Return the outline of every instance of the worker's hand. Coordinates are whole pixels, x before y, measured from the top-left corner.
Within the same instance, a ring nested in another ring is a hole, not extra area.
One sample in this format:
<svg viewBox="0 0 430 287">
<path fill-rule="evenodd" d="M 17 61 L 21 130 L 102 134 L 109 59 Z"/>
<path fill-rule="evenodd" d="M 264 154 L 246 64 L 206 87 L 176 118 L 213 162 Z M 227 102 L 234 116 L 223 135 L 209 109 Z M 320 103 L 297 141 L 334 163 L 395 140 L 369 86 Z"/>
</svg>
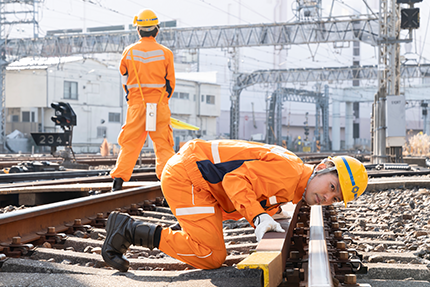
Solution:
<svg viewBox="0 0 430 287">
<path fill-rule="evenodd" d="M 280 207 L 279 205 L 278 210 L 272 217 L 274 220 L 279 219 L 287 219 L 291 218 L 291 214 L 290 216 L 289 212 L 283 210 L 281 205 Z"/>
<path fill-rule="evenodd" d="M 285 231 L 278 222 L 275 221 L 271 216 L 266 213 L 262 213 L 254 218 L 255 232 L 256 237 L 258 242 L 260 241 L 266 232 L 271 231 L 281 232 L 285 232 Z"/>
</svg>

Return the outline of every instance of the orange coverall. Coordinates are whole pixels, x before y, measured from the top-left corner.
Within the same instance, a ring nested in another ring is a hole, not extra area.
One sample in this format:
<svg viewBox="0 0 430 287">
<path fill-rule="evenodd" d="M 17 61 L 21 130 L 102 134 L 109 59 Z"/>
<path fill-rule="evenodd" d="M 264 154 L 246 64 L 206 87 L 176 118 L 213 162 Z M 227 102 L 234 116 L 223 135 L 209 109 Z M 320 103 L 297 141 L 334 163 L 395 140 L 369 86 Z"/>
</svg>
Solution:
<svg viewBox="0 0 430 287">
<path fill-rule="evenodd" d="M 181 231 L 174 231 L 169 228 L 163 228 L 161 235 L 159 249 L 170 256 L 201 269 L 212 269 L 220 267 L 224 262 L 227 254 L 223 236 L 223 230 L 222 221 L 228 219 L 237 219 L 245 217 L 252 226 L 254 217 L 264 212 L 273 213 L 281 203 L 300 201 L 313 170 L 313 166 L 304 164 L 296 155 L 281 147 L 250 142 L 225 140 L 207 142 L 202 140 L 192 140 L 184 145 L 168 162 L 162 174 L 161 183 L 163 193 L 173 213 L 182 227 Z"/>
<path fill-rule="evenodd" d="M 123 53 L 119 68 L 122 76 L 123 87 L 126 93 L 126 98 L 128 106 L 125 125 L 122 128 L 118 138 L 118 143 L 121 148 L 115 167 L 110 174 L 112 178 L 121 178 L 125 181 L 129 180 L 141 150 L 145 142 L 148 133 L 154 144 L 154 148 L 156 156 L 156 174 L 159 179 L 163 169 L 167 161 L 175 153 L 173 147 L 174 143 L 172 129 L 170 125 L 170 110 L 168 104 L 169 99 L 173 92 L 175 87 L 175 77 L 173 53 L 166 47 L 156 42 L 155 38 L 151 37 L 144 37 L 137 42 L 127 47 Z M 145 129 L 146 121 L 146 103 L 157 103 L 157 114 L 156 131 L 148 132 Z M 134 57 L 134 64 L 136 68 L 144 99 L 142 99 L 136 74 L 131 57 L 131 49 Z"/>
</svg>

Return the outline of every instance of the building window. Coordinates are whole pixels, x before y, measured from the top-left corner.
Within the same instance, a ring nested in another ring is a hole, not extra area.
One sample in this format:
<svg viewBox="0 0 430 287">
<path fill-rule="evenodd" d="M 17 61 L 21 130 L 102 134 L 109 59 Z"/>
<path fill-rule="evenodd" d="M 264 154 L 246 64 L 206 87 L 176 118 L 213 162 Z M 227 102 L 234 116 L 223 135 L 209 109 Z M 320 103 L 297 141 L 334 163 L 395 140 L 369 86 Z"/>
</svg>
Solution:
<svg viewBox="0 0 430 287">
<path fill-rule="evenodd" d="M 106 127 L 97 127 L 97 138 L 104 138 L 106 137 L 106 133 L 107 129 Z"/>
<path fill-rule="evenodd" d="M 118 123 L 120 122 L 120 113 L 109 113 L 109 122 L 113 122 Z"/>
<path fill-rule="evenodd" d="M 356 139 L 360 138 L 360 128 L 359 123 L 353 123 L 353 138 Z"/>
<path fill-rule="evenodd" d="M 193 101 L 196 101 L 196 95 L 194 93 L 193 97 Z"/>
<path fill-rule="evenodd" d="M 23 111 L 22 114 L 22 122 L 30 122 L 30 112 L 28 111 Z"/>
<path fill-rule="evenodd" d="M 204 102 L 205 100 L 205 96 L 203 95 L 201 95 L 201 102 Z"/>
<path fill-rule="evenodd" d="M 213 104 L 214 106 L 215 102 L 215 96 L 213 95 L 207 95 L 206 98 L 206 103 L 209 104 Z"/>
<path fill-rule="evenodd" d="M 179 94 L 179 98 L 182 99 L 189 99 L 189 93 L 185 93 L 181 92 Z"/>
<path fill-rule="evenodd" d="M 64 82 L 64 99 L 78 99 L 78 84 L 77 82 L 65 81 Z"/>
<path fill-rule="evenodd" d="M 12 115 L 11 120 L 13 122 L 19 122 L 19 115 Z"/>
<path fill-rule="evenodd" d="M 178 94 L 179 93 L 175 92 L 172 94 L 172 98 L 178 98 Z"/>
</svg>

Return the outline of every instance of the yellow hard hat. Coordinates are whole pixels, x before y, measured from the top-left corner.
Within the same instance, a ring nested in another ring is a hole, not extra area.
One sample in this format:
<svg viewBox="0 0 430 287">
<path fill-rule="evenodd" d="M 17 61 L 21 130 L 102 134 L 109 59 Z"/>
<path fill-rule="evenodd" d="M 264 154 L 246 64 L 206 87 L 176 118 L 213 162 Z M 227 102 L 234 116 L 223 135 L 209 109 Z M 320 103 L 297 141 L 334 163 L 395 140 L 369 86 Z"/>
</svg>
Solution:
<svg viewBox="0 0 430 287">
<path fill-rule="evenodd" d="M 134 18 L 133 22 L 133 26 L 139 26 L 144 27 L 155 26 L 159 24 L 159 21 L 157 16 L 152 9 L 142 9 Z"/>
<path fill-rule="evenodd" d="M 348 156 L 336 156 L 332 158 L 330 156 L 329 158 L 335 165 L 338 175 L 340 187 L 343 195 L 343 200 L 346 208 L 347 202 L 351 201 L 359 197 L 366 189 L 368 182 L 368 175 L 364 166 L 360 161 L 352 157 Z"/>
</svg>

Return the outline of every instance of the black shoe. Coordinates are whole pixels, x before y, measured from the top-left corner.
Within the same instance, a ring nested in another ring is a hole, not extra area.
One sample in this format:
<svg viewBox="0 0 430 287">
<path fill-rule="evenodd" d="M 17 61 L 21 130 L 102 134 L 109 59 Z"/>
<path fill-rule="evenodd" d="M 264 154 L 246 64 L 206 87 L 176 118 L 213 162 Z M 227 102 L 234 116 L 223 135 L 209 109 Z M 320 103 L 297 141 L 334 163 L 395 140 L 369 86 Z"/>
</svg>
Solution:
<svg viewBox="0 0 430 287">
<path fill-rule="evenodd" d="M 112 191 L 122 190 L 122 186 L 124 181 L 122 178 L 114 178 L 113 183 Z"/>
<path fill-rule="evenodd" d="M 163 197 L 162 206 L 165 207 L 169 207 L 169 205 L 166 199 L 164 198 Z"/>
<path fill-rule="evenodd" d="M 182 230 L 181 226 L 180 226 L 179 222 L 176 222 L 176 223 L 168 227 L 172 230 Z"/>
<path fill-rule="evenodd" d="M 151 249 L 158 246 L 161 233 L 161 226 L 149 223 L 145 223 L 135 220 L 127 214 L 116 212 L 112 212 L 109 216 L 106 226 L 106 238 L 102 247 L 102 256 L 105 262 L 110 266 L 122 272 L 126 272 L 129 267 L 129 262 L 124 255 L 131 244 L 147 247 Z"/>
</svg>

